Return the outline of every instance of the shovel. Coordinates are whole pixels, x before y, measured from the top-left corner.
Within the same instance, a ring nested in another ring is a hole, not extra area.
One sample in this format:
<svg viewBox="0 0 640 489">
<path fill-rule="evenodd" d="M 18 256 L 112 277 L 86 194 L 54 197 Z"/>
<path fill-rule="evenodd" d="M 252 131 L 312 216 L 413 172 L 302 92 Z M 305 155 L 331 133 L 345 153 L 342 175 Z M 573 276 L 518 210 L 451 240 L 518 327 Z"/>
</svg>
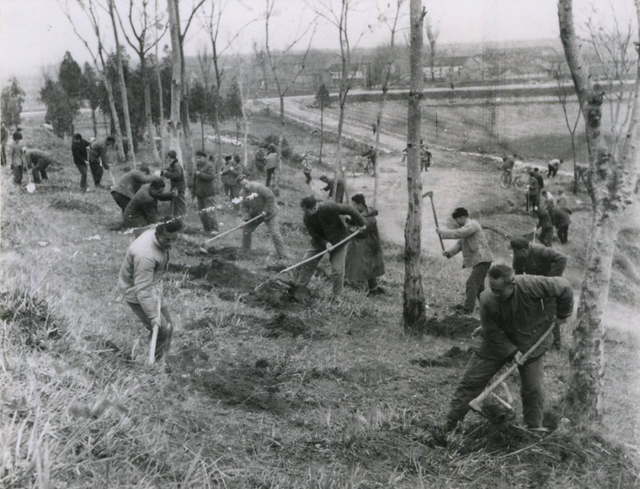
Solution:
<svg viewBox="0 0 640 489">
<path fill-rule="evenodd" d="M 25 164 L 28 183 L 26 187 L 28 193 L 34 193 L 36 188 L 36 185 L 31 180 L 30 172 L 27 164 L 26 166 Z"/>
</svg>

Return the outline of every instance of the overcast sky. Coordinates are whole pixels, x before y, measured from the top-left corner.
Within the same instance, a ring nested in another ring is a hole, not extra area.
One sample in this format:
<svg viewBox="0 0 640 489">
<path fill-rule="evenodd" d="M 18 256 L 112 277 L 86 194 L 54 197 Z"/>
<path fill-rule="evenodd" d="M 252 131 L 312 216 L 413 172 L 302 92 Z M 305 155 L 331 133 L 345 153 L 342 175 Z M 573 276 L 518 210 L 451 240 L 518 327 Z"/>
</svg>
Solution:
<svg viewBox="0 0 640 489">
<path fill-rule="evenodd" d="M 424 0 L 424 4 L 440 32 L 439 43 L 546 39 L 558 38 L 557 0 Z M 37 73 L 43 65 L 58 64 L 67 50 L 80 63 L 90 59 L 83 45 L 79 42 L 56 0 L 0 0 L 0 67 L 3 80 L 13 74 Z M 234 42 L 230 51 L 251 52 L 254 41 L 262 45 L 265 39 L 264 20 L 265 0 L 228 0 L 221 30 L 221 41 L 228 39 L 249 22 L 258 18 L 243 30 L 241 36 Z M 320 7 L 319 0 L 276 0 L 271 29 L 272 45 L 274 49 L 282 48 L 306 30 L 315 17 L 310 5 Z M 372 28 L 360 39 L 360 46 L 369 47 L 388 41 L 388 29 L 378 21 L 381 10 L 395 4 L 395 0 L 360 0 L 351 14 L 349 28 L 354 40 L 371 24 Z M 320 18 L 312 46 L 321 49 L 338 49 L 338 30 Z M 607 16 L 612 3 L 621 20 L 631 19 L 634 13 L 632 0 L 595 0 L 602 10 L 600 17 Z M 199 18 L 192 25 L 185 50 L 187 55 L 193 55 L 208 41 Z M 95 45 L 92 33 L 79 10 L 72 9 L 80 33 Z M 584 20 L 594 0 L 574 0 L 578 18 Z M 102 12 L 103 35 L 107 46 L 112 47 L 113 34 L 106 14 Z M 181 0 L 182 20 L 186 20 L 189 8 L 195 0 Z M 402 26 L 405 30 L 408 25 L 408 0 L 404 0 Z M 115 0 L 126 16 L 128 0 Z M 133 0 L 136 7 L 142 5 L 142 0 Z M 170 44 L 168 34 L 162 44 Z M 156 0 L 149 0 L 152 11 Z M 211 1 L 206 0 L 205 6 L 210 9 Z M 162 9 L 166 0 L 158 0 Z M 327 4 L 332 0 L 321 0 Z M 68 0 L 72 4 L 78 0 Z M 404 43 L 404 35 L 399 40 Z"/>
</svg>

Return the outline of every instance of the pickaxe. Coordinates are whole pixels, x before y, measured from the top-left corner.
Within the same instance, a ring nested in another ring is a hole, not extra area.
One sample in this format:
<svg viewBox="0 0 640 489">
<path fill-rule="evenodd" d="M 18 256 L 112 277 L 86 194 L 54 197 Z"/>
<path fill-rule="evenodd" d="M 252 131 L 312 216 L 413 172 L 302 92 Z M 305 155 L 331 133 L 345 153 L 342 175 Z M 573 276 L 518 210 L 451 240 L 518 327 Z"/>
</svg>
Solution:
<svg viewBox="0 0 640 489">
<path fill-rule="evenodd" d="M 488 387 L 477 397 L 469 403 L 469 407 L 473 410 L 483 415 L 485 414 L 482 410 L 481 404 L 488 396 L 492 395 L 494 390 L 504 382 L 519 366 L 523 365 L 526 361 L 551 333 L 552 333 L 555 323 L 552 323 L 548 329 L 524 355 L 519 359 L 518 363 L 515 363 Z M 510 409 L 511 406 L 504 401 L 500 400 L 503 405 L 507 404 Z"/>
<path fill-rule="evenodd" d="M 428 191 L 422 195 L 423 198 L 428 196 L 430 198 L 434 219 L 435 224 L 437 229 L 439 227 L 436 212 L 434 203 L 433 198 L 433 191 Z M 439 238 L 443 253 L 445 249 L 442 238 L 438 234 Z"/>
</svg>

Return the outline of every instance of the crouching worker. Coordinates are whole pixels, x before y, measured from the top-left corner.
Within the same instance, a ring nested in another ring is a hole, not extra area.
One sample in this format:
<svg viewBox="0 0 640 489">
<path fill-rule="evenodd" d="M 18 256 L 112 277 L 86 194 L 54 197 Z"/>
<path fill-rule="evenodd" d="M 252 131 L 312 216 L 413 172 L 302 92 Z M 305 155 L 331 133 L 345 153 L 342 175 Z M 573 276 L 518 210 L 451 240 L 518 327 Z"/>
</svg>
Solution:
<svg viewBox="0 0 640 489">
<path fill-rule="evenodd" d="M 183 226 L 181 220 L 175 220 L 143 232 L 129 247 L 119 273 L 118 290 L 131 309 L 142 322 L 145 328 L 152 332 L 155 326 L 159 327 L 154 359 L 159 359 L 168 352 L 171 343 L 173 319 L 170 311 L 165 301 L 161 301 L 161 312 L 159 316 L 158 312 L 159 288 L 162 277 L 168 268 L 169 258 L 169 251 L 181 232 Z"/>
<path fill-rule="evenodd" d="M 131 200 L 138 191 L 143 185 L 151 182 L 154 177 L 150 175 L 150 168 L 146 165 L 142 165 L 137 169 L 131 170 L 123 175 L 112 188 L 111 194 L 114 200 L 124 213 Z"/>
<path fill-rule="evenodd" d="M 466 369 L 452 399 L 446 421 L 439 428 L 444 431 L 451 431 L 463 420 L 469 409 L 469 403 L 480 395 L 489 382 L 504 365 L 512 361 L 518 363 L 521 382 L 521 392 L 524 422 L 529 429 L 543 431 L 544 387 L 543 377 L 544 367 L 543 356 L 552 344 L 552 335 L 548 336 L 524 363 L 520 365 L 520 359 L 552 325 L 554 318 L 549 318 L 543 302 L 555 299 L 557 324 L 563 324 L 571 316 L 573 309 L 573 292 L 567 279 L 560 277 L 548 277 L 524 275 L 515 275 L 513 269 L 506 265 L 496 265 L 489 270 L 490 290 L 483 291 L 480 300 L 482 328 L 480 337 L 474 340 L 471 346 L 473 352 Z"/>
<path fill-rule="evenodd" d="M 160 177 L 154 177 L 150 184 L 146 184 L 141 187 L 128 204 L 123 215 L 125 228 L 134 229 L 134 235 L 137 237 L 143 233 L 145 227 L 154 224 L 158 221 L 158 213 L 157 208 L 159 200 L 171 201 L 176 195 L 175 189 L 172 193 L 165 193 L 165 181 Z"/>
<path fill-rule="evenodd" d="M 385 290 L 378 285 L 378 277 L 385 274 L 384 262 L 376 218 L 378 210 L 367 206 L 365 198 L 362 194 L 356 194 L 352 198 L 355 207 L 365 219 L 366 231 L 358 235 L 350 241 L 346 258 L 345 277 L 348 282 L 367 282 L 368 288 L 368 295 L 383 294 Z M 351 224 L 350 220 L 346 224 Z"/>
<path fill-rule="evenodd" d="M 40 183 L 43 181 L 48 181 L 47 169 L 53 161 L 49 153 L 36 149 L 27 149 L 26 146 L 23 150 L 27 163 L 32 169 L 34 183 Z"/>
</svg>

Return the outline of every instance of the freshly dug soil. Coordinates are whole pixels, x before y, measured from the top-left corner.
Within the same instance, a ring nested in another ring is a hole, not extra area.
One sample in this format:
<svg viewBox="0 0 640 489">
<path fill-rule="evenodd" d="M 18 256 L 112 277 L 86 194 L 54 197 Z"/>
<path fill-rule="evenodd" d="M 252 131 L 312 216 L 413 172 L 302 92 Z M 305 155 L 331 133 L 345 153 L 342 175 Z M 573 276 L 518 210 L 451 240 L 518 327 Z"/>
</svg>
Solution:
<svg viewBox="0 0 640 489">
<path fill-rule="evenodd" d="M 433 367 L 456 368 L 460 367 L 462 363 L 468 359 L 470 355 L 470 351 L 463 351 L 459 346 L 455 346 L 443 354 L 435 358 L 431 359 L 427 358 L 410 360 L 412 364 L 417 365 L 424 368 Z"/>
<path fill-rule="evenodd" d="M 470 317 L 454 315 L 450 315 L 439 319 L 437 315 L 428 319 L 426 325 L 426 333 L 433 336 L 452 338 L 469 338 L 474 330 L 481 325 L 480 320 Z"/>
<path fill-rule="evenodd" d="M 66 211 L 77 211 L 86 214 L 95 214 L 102 213 L 103 209 L 99 206 L 95 204 L 77 199 L 64 199 L 60 198 L 53 201 L 50 206 L 56 209 Z"/>
<path fill-rule="evenodd" d="M 266 336 L 272 338 L 277 338 L 281 336 L 286 335 L 293 337 L 296 337 L 309 334 L 310 330 L 309 326 L 300 318 L 296 316 L 292 316 L 281 313 L 267 323 L 265 327 L 268 331 Z"/>
<path fill-rule="evenodd" d="M 250 305 L 259 305 L 271 307 L 277 309 L 294 305 L 303 305 L 308 304 L 311 300 L 311 295 L 310 291 L 307 287 L 294 284 L 286 283 L 276 280 L 270 280 L 260 286 L 258 290 L 252 292 L 245 298 L 245 302 Z"/>
</svg>

